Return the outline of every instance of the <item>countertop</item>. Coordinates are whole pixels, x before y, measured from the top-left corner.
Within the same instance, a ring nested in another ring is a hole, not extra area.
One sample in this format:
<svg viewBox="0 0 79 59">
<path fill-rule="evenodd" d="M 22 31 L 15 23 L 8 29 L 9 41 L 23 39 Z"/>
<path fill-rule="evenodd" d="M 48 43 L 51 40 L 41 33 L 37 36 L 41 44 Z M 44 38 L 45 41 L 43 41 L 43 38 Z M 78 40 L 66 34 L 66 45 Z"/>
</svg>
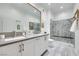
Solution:
<svg viewBox="0 0 79 59">
<path fill-rule="evenodd" d="M 33 35 L 28 35 L 25 37 L 21 36 L 12 38 L 8 38 L 2 39 L 0 41 L 0 47 L 3 46 L 15 43 L 23 41 L 28 40 L 39 37 L 48 35 L 50 34 L 31 34 Z"/>
</svg>

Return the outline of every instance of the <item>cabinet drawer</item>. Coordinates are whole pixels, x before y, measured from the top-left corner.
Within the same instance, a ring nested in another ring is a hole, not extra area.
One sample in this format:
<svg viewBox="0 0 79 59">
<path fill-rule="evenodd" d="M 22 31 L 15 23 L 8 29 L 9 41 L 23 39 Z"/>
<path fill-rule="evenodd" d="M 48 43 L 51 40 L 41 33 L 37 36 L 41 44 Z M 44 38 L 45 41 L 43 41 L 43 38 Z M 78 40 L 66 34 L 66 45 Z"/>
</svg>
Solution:
<svg viewBox="0 0 79 59">
<path fill-rule="evenodd" d="M 1 47 L 0 48 L 0 56 L 17 56 L 22 54 L 19 52 L 19 44 L 22 44 L 20 43 L 16 43 L 8 45 Z"/>
</svg>

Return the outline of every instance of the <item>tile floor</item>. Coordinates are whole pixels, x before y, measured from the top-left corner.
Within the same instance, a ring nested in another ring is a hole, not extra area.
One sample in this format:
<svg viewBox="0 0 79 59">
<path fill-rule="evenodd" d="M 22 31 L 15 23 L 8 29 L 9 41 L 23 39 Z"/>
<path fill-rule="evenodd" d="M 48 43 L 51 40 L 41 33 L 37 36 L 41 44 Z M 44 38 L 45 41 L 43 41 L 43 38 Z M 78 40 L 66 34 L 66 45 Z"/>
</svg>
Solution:
<svg viewBox="0 0 79 59">
<path fill-rule="evenodd" d="M 59 41 L 49 41 L 48 50 L 48 52 L 43 56 L 78 56 L 78 54 L 73 45 L 71 44 Z"/>
</svg>

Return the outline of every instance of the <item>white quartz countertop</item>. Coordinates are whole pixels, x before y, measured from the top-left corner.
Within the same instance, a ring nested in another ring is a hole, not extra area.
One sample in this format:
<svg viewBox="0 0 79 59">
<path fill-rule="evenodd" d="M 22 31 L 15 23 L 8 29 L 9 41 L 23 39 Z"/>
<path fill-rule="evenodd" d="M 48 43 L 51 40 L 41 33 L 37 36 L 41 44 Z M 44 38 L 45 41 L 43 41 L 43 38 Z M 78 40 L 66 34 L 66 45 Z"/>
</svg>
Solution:
<svg viewBox="0 0 79 59">
<path fill-rule="evenodd" d="M 35 34 L 29 35 L 31 34 L 27 35 L 25 36 L 27 37 L 22 36 L 11 38 L 0 39 L 0 46 L 4 46 L 5 45 L 14 43 L 22 41 L 27 40 L 34 38 L 35 38 L 39 37 L 44 36 L 49 34 Z"/>
</svg>

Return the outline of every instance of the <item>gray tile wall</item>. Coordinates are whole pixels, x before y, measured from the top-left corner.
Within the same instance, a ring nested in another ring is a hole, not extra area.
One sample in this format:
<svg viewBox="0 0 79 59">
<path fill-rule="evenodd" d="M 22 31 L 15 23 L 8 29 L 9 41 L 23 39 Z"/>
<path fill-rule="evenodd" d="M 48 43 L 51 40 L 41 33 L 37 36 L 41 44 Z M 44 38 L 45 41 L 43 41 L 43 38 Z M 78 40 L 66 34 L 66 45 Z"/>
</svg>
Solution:
<svg viewBox="0 0 79 59">
<path fill-rule="evenodd" d="M 73 20 L 71 19 L 65 19 L 67 20 L 54 21 L 51 20 L 50 27 L 50 38 L 53 39 L 66 42 L 73 43 L 74 44 L 75 40 L 74 42 L 75 34 L 76 33 L 70 32 L 71 25 L 72 27 Z"/>
</svg>

